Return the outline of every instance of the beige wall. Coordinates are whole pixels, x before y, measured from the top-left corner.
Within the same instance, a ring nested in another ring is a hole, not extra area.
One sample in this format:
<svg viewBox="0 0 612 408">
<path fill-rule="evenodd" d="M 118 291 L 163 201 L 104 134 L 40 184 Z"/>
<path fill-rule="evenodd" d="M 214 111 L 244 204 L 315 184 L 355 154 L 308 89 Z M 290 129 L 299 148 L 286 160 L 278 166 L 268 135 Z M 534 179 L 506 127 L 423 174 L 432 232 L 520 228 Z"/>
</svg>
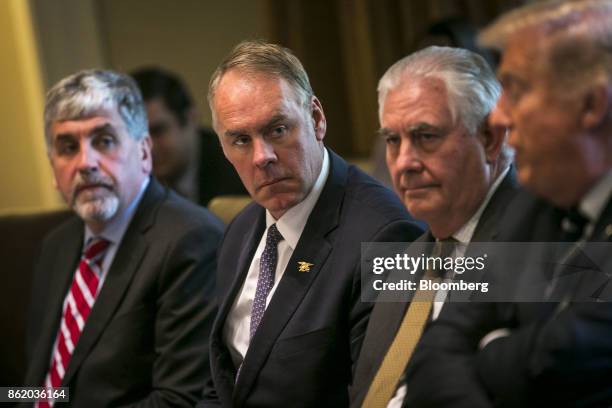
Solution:
<svg viewBox="0 0 612 408">
<path fill-rule="evenodd" d="M 0 50 L 4 60 L 0 67 L 0 89 L 4 90 L 0 105 L 0 161 L 2 168 L 0 175 L 0 213 L 26 212 L 61 207 L 62 203 L 53 186 L 53 178 L 46 156 L 42 130 L 42 116 L 45 90 L 61 78 L 81 69 L 98 67 L 129 71 L 144 65 L 158 65 L 174 71 L 183 77 L 190 88 L 202 114 L 202 122 L 210 125 L 210 114 L 204 98 L 209 78 L 216 66 L 227 52 L 239 41 L 250 38 L 266 38 L 267 0 L 232 0 L 224 2 L 212 0 L 0 0 Z"/>
<path fill-rule="evenodd" d="M 189 87 L 200 109 L 203 123 L 210 124 L 210 114 L 205 97 L 209 79 L 216 66 L 235 44 L 245 39 L 262 38 L 268 37 L 265 31 L 266 0 L 180 0 L 176 1 L 160 0 L 101 0 L 99 10 L 102 33 L 109 62 L 113 68 L 128 72 L 144 65 L 157 65 L 173 71 L 181 75 Z"/>
<path fill-rule="evenodd" d="M 43 88 L 29 10 L 28 2 L 20 0 L 0 0 L 0 51 L 2 55 L 2 64 L 0 64 L 0 87 L 2 94 L 0 101 L 0 162 L 2 166 L 0 173 L 0 212 L 26 211 L 57 207 L 60 202 L 53 185 L 44 145 L 41 120 L 42 116 Z"/>
</svg>

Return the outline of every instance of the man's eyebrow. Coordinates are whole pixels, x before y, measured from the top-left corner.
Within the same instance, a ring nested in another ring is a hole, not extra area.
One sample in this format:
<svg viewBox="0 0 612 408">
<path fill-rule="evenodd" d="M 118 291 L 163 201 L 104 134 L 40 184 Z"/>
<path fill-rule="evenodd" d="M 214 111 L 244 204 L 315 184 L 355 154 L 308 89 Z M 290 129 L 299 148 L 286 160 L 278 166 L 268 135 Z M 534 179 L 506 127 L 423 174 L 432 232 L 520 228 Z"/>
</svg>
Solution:
<svg viewBox="0 0 612 408">
<path fill-rule="evenodd" d="M 57 134 L 54 140 L 54 142 L 59 143 L 64 143 L 72 141 L 77 138 L 71 133 L 59 133 L 61 134 Z"/>
<path fill-rule="evenodd" d="M 95 127 L 91 130 L 89 134 L 94 136 L 97 135 L 106 133 L 110 133 L 114 134 L 116 132 L 114 127 L 109 123 L 105 123 Z"/>
<path fill-rule="evenodd" d="M 274 126 L 280 122 L 287 120 L 287 116 L 282 113 L 276 113 L 264 124 L 259 126 L 257 130 L 261 133 L 265 133 L 271 129 Z M 239 129 L 227 130 L 224 132 L 224 136 L 234 138 L 240 136 L 247 135 L 249 132 L 245 129 L 237 128 Z"/>
<path fill-rule="evenodd" d="M 90 130 L 87 136 L 95 136 L 100 134 L 109 133 L 116 133 L 115 128 L 109 123 L 104 123 L 97 126 Z M 74 139 L 78 136 L 71 132 L 67 132 L 65 133 L 60 133 L 56 135 L 55 140 L 61 139 L 64 141 L 70 139 Z"/>
<path fill-rule="evenodd" d="M 411 134 L 409 133 L 428 131 L 440 131 L 441 129 L 426 122 L 419 122 L 408 126 L 405 130 L 406 133 Z M 382 128 L 377 130 L 377 134 L 381 137 L 397 136 L 399 133 L 393 130 L 386 128 Z"/>
<path fill-rule="evenodd" d="M 376 131 L 376 134 L 380 137 L 384 138 L 397 135 L 398 133 L 390 129 L 386 128 L 381 128 Z"/>
<path fill-rule="evenodd" d="M 244 130 L 238 129 L 234 130 L 227 130 L 224 132 L 224 136 L 226 137 L 235 138 L 240 136 L 245 135 L 249 133 Z"/>
<path fill-rule="evenodd" d="M 263 125 L 259 128 L 260 132 L 264 133 L 268 131 L 280 122 L 284 121 L 288 118 L 285 114 L 281 113 L 276 113 Z"/>
</svg>

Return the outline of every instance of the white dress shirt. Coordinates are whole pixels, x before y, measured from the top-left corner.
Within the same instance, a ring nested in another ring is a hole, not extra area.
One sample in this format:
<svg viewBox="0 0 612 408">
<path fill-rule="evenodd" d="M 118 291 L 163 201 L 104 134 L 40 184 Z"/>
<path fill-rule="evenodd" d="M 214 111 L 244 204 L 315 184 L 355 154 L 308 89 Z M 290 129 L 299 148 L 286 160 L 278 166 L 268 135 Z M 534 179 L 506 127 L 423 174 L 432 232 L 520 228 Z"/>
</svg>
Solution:
<svg viewBox="0 0 612 408">
<path fill-rule="evenodd" d="M 240 291 L 234 302 L 226 320 L 223 333 L 225 343 L 228 347 L 233 362 L 236 367 L 240 366 L 248 349 L 250 341 L 250 330 L 251 312 L 260 270 L 260 259 L 265 247 L 267 231 L 270 226 L 275 223 L 278 230 L 283 237 L 277 247 L 278 255 L 273 286 L 266 300 L 267 307 L 283 275 L 289 261 L 298 243 L 307 221 L 323 189 L 329 173 L 329 160 L 328 153 L 324 148 L 322 168 L 313 187 L 304 200 L 291 208 L 277 220 L 266 209 L 266 229 L 262 235 L 250 265 L 246 278 Z"/>
<path fill-rule="evenodd" d="M 455 239 L 457 243 L 453 252 L 450 256 L 455 258 L 464 256 L 468 245 L 472 239 L 474 233 L 480 219 L 491 198 L 498 188 L 510 169 L 508 166 L 497 178 L 491 186 L 477 211 L 474 214 L 461 228 L 450 237 Z M 388 403 L 387 408 L 401 408 L 407 391 L 403 379 L 403 374 L 399 383 L 401 384 L 397 389 L 393 397 Z M 432 309 L 432 321 L 437 319 L 441 311 L 448 292 L 449 291 L 441 289 L 436 292 Z M 453 279 L 445 279 L 444 282 L 449 282 Z"/>
</svg>

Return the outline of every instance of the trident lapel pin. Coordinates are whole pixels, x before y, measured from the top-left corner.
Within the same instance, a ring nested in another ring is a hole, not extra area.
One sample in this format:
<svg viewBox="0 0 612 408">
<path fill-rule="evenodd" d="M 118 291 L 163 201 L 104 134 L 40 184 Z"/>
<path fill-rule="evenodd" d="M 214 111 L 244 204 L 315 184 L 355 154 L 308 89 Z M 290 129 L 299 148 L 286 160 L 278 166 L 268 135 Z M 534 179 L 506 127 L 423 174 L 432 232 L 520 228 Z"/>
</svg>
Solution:
<svg viewBox="0 0 612 408">
<path fill-rule="evenodd" d="M 303 261 L 298 261 L 298 265 L 299 267 L 298 271 L 301 272 L 308 272 L 310 271 L 310 267 L 314 265 L 314 264 Z"/>
</svg>

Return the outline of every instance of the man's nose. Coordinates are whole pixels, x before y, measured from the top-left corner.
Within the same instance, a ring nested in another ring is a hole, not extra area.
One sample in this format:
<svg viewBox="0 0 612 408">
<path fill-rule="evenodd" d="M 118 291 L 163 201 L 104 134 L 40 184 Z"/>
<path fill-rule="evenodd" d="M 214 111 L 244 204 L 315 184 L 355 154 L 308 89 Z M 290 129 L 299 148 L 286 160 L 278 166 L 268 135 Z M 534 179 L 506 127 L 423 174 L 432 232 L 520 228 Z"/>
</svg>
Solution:
<svg viewBox="0 0 612 408">
<path fill-rule="evenodd" d="M 87 143 L 81 143 L 79 151 L 78 164 L 78 170 L 82 172 L 89 172 L 96 171 L 98 168 L 99 153 Z"/>
<path fill-rule="evenodd" d="M 397 172 L 398 171 L 402 173 L 407 172 L 420 172 L 423 168 L 422 153 L 411 141 L 409 137 L 402 137 L 397 156 L 395 159 Z"/>
<path fill-rule="evenodd" d="M 495 106 L 491 112 L 488 119 L 490 128 L 494 132 L 499 132 L 505 134 L 510 131 L 512 123 L 511 122 L 510 117 L 506 111 L 506 105 L 504 96 L 502 95 L 498 100 Z"/>
<path fill-rule="evenodd" d="M 262 168 L 266 166 L 270 163 L 275 162 L 277 159 L 273 146 L 263 138 L 253 138 L 253 162 L 255 166 Z"/>
</svg>

